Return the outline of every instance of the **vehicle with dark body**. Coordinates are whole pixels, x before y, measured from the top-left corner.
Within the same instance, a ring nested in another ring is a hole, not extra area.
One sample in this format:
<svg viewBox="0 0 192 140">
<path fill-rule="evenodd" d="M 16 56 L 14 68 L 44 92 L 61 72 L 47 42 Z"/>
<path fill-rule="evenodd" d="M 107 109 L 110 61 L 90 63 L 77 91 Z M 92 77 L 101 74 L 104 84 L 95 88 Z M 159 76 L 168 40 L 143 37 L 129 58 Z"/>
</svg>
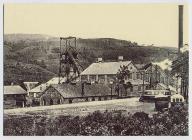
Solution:
<svg viewBox="0 0 192 140">
<path fill-rule="evenodd" d="M 155 110 L 157 111 L 161 111 L 166 108 L 170 108 L 170 96 L 160 95 L 158 96 L 156 96 L 155 99 Z"/>
<path fill-rule="evenodd" d="M 144 94 L 142 94 L 139 100 L 139 101 L 144 102 L 155 102 L 155 100 L 156 96 L 163 95 L 167 97 L 170 97 L 171 95 L 171 94 L 170 90 L 145 90 Z"/>
</svg>

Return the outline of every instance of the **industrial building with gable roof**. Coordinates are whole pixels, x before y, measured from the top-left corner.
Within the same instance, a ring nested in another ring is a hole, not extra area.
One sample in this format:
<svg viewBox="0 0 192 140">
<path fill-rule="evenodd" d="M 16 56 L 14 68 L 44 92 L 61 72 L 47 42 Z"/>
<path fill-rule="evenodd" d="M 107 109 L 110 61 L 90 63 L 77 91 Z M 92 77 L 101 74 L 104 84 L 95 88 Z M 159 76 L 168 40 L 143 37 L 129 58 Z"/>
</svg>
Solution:
<svg viewBox="0 0 192 140">
<path fill-rule="evenodd" d="M 24 107 L 26 103 L 26 98 L 25 98 L 27 94 L 27 90 L 26 92 L 21 86 L 17 85 L 11 85 L 7 86 L 4 86 L 4 108 L 11 108 L 20 107 Z"/>
<path fill-rule="evenodd" d="M 40 98 L 40 105 L 49 105 L 64 104 L 77 102 L 96 101 L 108 100 L 112 99 L 117 98 L 116 92 L 115 91 L 111 91 L 111 89 L 109 86 L 102 84 L 94 84 L 78 83 L 74 84 L 65 83 L 61 84 L 54 84 L 49 86 L 43 93 Z"/>
</svg>

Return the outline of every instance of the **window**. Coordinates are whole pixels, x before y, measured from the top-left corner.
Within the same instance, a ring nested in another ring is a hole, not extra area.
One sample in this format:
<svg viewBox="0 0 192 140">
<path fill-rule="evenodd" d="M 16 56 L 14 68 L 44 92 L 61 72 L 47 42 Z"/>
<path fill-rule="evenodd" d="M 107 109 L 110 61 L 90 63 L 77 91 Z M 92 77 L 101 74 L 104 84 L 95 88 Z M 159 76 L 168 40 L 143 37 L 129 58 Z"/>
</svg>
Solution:
<svg viewBox="0 0 192 140">
<path fill-rule="evenodd" d="M 73 103 L 72 102 L 72 99 L 69 99 L 69 104 Z"/>
<path fill-rule="evenodd" d="M 87 81 L 87 76 L 85 75 L 81 75 L 81 81 Z"/>
<path fill-rule="evenodd" d="M 95 101 L 95 98 L 93 96 L 92 101 Z"/>
<path fill-rule="evenodd" d="M 95 82 L 96 80 L 96 75 L 90 75 L 89 78 L 91 82 Z"/>
<path fill-rule="evenodd" d="M 128 76 L 128 79 L 132 79 L 132 74 L 131 72 Z"/>
<path fill-rule="evenodd" d="M 160 92 L 156 91 L 155 90 L 154 95 L 158 95 L 159 93 Z"/>
<path fill-rule="evenodd" d="M 145 79 L 148 83 L 149 81 L 149 77 L 147 72 L 145 75 Z"/>
<path fill-rule="evenodd" d="M 50 99 L 50 105 L 53 105 L 53 101 L 54 100 Z"/>
<path fill-rule="evenodd" d="M 99 97 L 98 100 L 101 101 L 101 97 Z"/>
<path fill-rule="evenodd" d="M 136 75 L 137 80 L 138 79 L 140 79 L 140 74 L 138 72 Z"/>
<path fill-rule="evenodd" d="M 105 75 L 98 75 L 98 79 L 99 83 L 105 83 Z"/>
<path fill-rule="evenodd" d="M 141 86 L 138 85 L 138 91 L 141 91 Z"/>
<path fill-rule="evenodd" d="M 175 102 L 175 99 L 173 99 L 173 102 Z"/>
<path fill-rule="evenodd" d="M 176 98 L 176 102 L 179 102 L 179 98 Z"/>
<path fill-rule="evenodd" d="M 133 87 L 132 88 L 131 86 L 130 91 L 133 92 Z"/>
<path fill-rule="evenodd" d="M 169 92 L 165 92 L 165 95 L 171 95 L 171 93 Z"/>
<path fill-rule="evenodd" d="M 57 104 L 60 104 L 60 99 L 58 99 L 57 102 Z"/>
<path fill-rule="evenodd" d="M 46 104 L 46 102 L 44 98 L 43 100 L 43 106 L 47 105 Z"/>
</svg>

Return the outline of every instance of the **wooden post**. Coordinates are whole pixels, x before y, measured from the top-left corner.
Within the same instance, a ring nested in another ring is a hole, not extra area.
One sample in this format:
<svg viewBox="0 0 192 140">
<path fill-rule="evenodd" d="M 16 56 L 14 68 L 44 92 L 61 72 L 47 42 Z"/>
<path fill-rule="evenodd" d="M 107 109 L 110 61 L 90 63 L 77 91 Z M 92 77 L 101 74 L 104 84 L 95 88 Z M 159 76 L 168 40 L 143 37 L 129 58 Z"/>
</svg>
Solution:
<svg viewBox="0 0 192 140">
<path fill-rule="evenodd" d="M 104 76 L 105 82 L 103 83 L 107 84 L 107 75 Z"/>
<path fill-rule="evenodd" d="M 96 75 L 96 80 L 98 83 L 98 75 Z"/>
<path fill-rule="evenodd" d="M 145 90 L 144 88 L 145 84 L 144 86 L 145 74 L 145 69 L 143 72 L 143 95 Z"/>
<path fill-rule="evenodd" d="M 91 80 L 90 79 L 89 75 L 87 75 L 87 81 Z"/>
<path fill-rule="evenodd" d="M 22 107 L 25 107 L 25 103 L 26 102 L 22 101 Z"/>
</svg>

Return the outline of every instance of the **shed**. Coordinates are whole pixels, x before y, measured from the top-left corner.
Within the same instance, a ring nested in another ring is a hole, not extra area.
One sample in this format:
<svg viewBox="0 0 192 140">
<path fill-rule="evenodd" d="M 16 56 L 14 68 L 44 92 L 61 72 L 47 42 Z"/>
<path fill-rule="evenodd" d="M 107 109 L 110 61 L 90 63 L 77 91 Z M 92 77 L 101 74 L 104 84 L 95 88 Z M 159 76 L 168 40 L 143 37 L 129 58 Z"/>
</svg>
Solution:
<svg viewBox="0 0 192 140">
<path fill-rule="evenodd" d="M 24 90 L 21 86 L 17 85 L 12 85 L 8 86 L 4 86 L 4 108 L 9 108 L 20 107 L 24 107 L 26 102 L 26 99 L 27 91 Z"/>
</svg>

